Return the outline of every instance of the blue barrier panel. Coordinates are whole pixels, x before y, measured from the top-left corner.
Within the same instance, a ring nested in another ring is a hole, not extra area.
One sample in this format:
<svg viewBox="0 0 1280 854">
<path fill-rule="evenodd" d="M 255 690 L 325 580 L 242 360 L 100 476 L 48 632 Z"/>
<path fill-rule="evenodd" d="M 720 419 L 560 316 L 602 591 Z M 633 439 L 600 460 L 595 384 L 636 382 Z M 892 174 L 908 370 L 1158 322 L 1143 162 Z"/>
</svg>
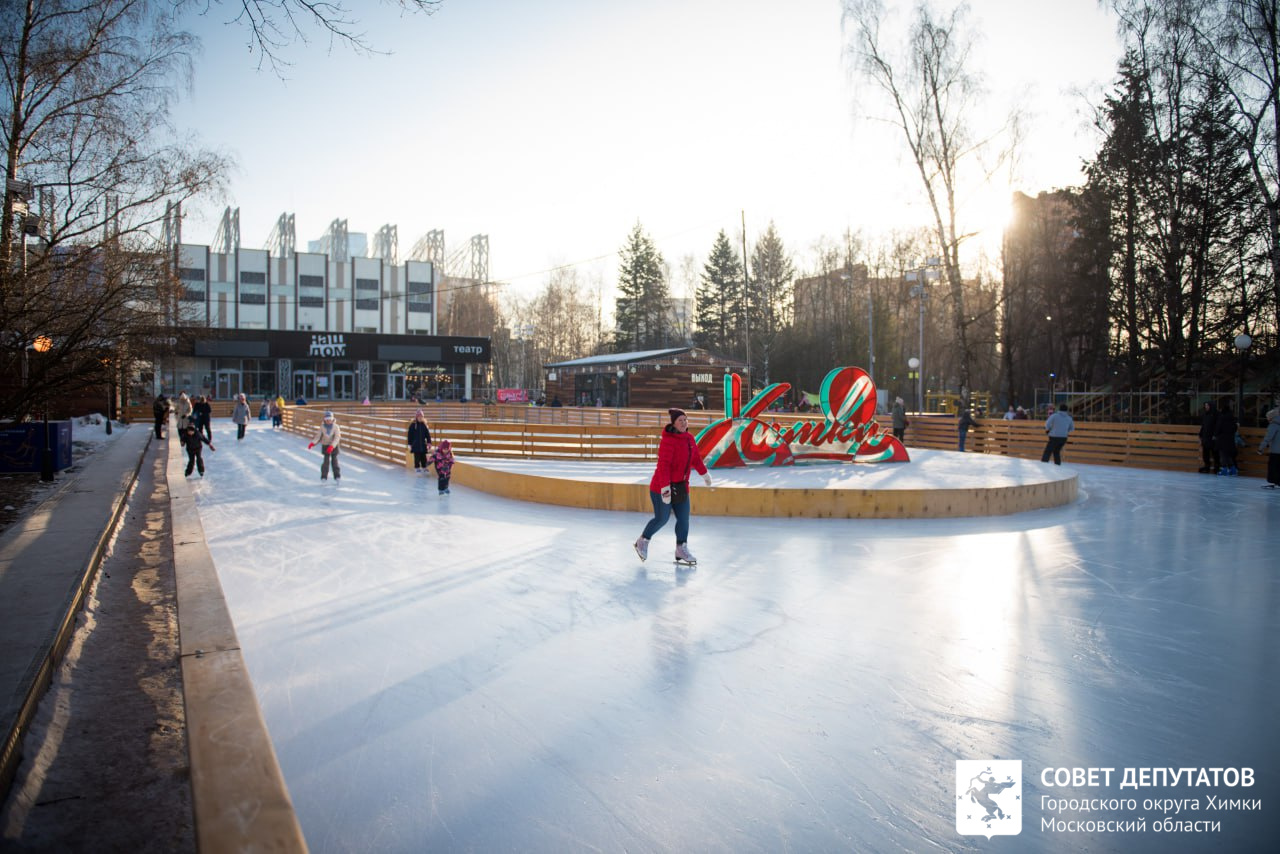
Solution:
<svg viewBox="0 0 1280 854">
<path fill-rule="evenodd" d="M 26 422 L 18 424 L 13 424 L 0 431 L 0 472 L 10 473 L 25 472 L 40 473 L 44 443 L 42 437 L 43 422 Z M 49 452 L 52 456 L 54 472 L 64 470 L 72 466 L 72 421 L 48 421 Z"/>
</svg>

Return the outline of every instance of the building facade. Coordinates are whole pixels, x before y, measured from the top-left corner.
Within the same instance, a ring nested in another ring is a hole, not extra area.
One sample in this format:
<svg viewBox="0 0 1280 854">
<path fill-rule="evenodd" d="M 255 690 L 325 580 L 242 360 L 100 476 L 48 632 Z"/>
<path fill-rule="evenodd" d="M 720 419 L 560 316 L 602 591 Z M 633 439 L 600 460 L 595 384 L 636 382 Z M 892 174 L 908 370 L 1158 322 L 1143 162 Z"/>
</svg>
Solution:
<svg viewBox="0 0 1280 854">
<path fill-rule="evenodd" d="M 222 400 L 243 392 L 252 397 L 280 394 L 291 400 L 351 400 L 472 399 L 474 390 L 488 385 L 491 350 L 489 339 L 438 336 L 438 272 L 430 262 L 412 260 L 396 264 L 380 258 L 356 257 L 336 262 L 325 254 L 298 251 L 275 257 L 269 251 L 240 248 L 221 253 L 205 245 L 179 244 L 175 265 L 182 286 L 178 309 L 180 324 L 193 332 L 186 349 L 157 367 L 150 392 L 206 394 Z"/>
<path fill-rule="evenodd" d="M 608 354 L 544 365 L 546 396 L 549 402 L 557 399 L 565 406 L 598 406 L 666 409 L 672 407 L 691 408 L 697 400 L 707 409 L 722 410 L 724 405 L 723 381 L 726 374 L 735 372 L 746 377 L 746 363 L 693 347 Z"/>
</svg>

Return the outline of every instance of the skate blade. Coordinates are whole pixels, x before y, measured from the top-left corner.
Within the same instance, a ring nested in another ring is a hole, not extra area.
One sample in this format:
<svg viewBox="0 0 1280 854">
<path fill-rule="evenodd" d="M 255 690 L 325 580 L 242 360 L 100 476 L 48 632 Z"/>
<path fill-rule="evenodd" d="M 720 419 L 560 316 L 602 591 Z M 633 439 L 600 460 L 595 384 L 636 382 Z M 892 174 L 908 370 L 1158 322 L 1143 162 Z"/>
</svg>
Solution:
<svg viewBox="0 0 1280 854">
<path fill-rule="evenodd" d="M 697 567 L 697 561 L 688 561 L 680 559 L 675 559 L 673 563 L 677 566 L 686 567 Z"/>
</svg>

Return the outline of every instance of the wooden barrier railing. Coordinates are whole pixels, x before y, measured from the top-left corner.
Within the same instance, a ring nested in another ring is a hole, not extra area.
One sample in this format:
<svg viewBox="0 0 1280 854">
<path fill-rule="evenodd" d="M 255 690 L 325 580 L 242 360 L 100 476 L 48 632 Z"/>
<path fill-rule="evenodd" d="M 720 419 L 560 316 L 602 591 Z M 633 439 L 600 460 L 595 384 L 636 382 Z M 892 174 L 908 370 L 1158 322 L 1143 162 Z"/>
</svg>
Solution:
<svg viewBox="0 0 1280 854">
<path fill-rule="evenodd" d="M 1138 424 L 1075 421 L 1075 429 L 1062 453 L 1065 462 L 1196 472 L 1201 464 L 1199 428 L 1195 425 Z M 1039 460 L 1046 443 L 1043 421 L 1007 421 L 988 417 L 969 431 L 966 444 L 967 451 Z M 958 433 L 954 416 L 912 416 L 905 437 L 907 446 L 946 450 L 957 450 Z M 1266 456 L 1257 454 L 1257 448 L 1265 433 L 1263 429 L 1244 427 L 1239 432 L 1247 447 L 1237 449 L 1238 466 L 1242 475 L 1264 477 L 1266 468 Z"/>
<path fill-rule="evenodd" d="M 655 459 L 661 431 L 655 426 L 647 427 L 468 420 L 456 418 L 437 418 L 433 412 L 428 421 L 434 442 L 447 437 L 459 456 L 491 456 L 561 460 L 602 460 L 635 462 Z M 412 411 L 378 413 L 370 406 L 354 412 L 334 410 L 342 433 L 342 447 L 399 465 L 412 465 L 406 444 L 406 434 Z M 285 409 L 284 428 L 308 437 L 318 432 L 325 409 L 308 406 Z"/>
<path fill-rule="evenodd" d="M 666 412 L 655 410 L 612 410 L 460 404 L 429 404 L 423 407 L 434 439 L 449 438 L 457 454 L 559 460 L 653 461 Z M 1131 424 L 1078 422 L 1063 453 L 1068 462 L 1196 472 L 1201 463 L 1198 427 L 1191 425 Z M 397 464 L 408 464 L 404 435 L 417 407 L 411 404 L 381 404 L 365 406 L 350 404 L 330 407 L 338 415 L 346 448 Z M 1046 441 L 1042 422 L 985 419 L 968 434 L 967 451 L 1039 460 Z M 956 419 L 951 416 L 911 416 L 905 439 L 908 448 L 955 450 L 957 446 Z M 1240 432 L 1247 446 L 1238 450 L 1238 464 L 1242 475 L 1265 477 L 1266 457 L 1255 452 L 1265 432 L 1259 428 L 1242 428 Z M 321 406 L 289 406 L 285 413 L 285 428 L 304 434 L 317 432 L 325 408 Z M 694 431 L 713 420 L 713 412 L 689 412 Z M 776 420 L 785 425 L 805 416 L 778 413 Z M 887 430 L 888 416 L 877 419 Z"/>
<path fill-rule="evenodd" d="M 404 453 L 403 432 L 416 409 L 423 408 L 434 434 L 448 435 L 459 453 L 558 459 L 651 459 L 660 428 L 669 420 L 666 411 L 585 407 L 539 407 L 469 403 L 388 403 L 322 402 L 306 406 L 287 405 L 284 418 L 289 429 L 316 430 L 324 410 L 338 412 L 348 447 L 399 464 Z M 1201 464 L 1197 425 L 1138 424 L 1077 421 L 1063 458 L 1073 462 L 1195 472 Z M 1046 443 L 1042 421 L 1006 421 L 988 417 L 968 433 L 967 450 L 1038 460 Z M 905 437 L 907 446 L 955 451 L 957 444 L 956 418 L 942 415 L 913 415 Z M 1242 475 L 1265 476 L 1266 457 L 1255 452 L 1265 430 L 1245 427 L 1239 431 L 1247 446 L 1239 450 L 1238 463 Z M 696 432 L 719 415 L 709 411 L 688 411 L 691 429 Z M 126 407 L 126 421 L 151 421 L 149 404 Z M 234 401 L 211 401 L 215 418 L 229 418 Z M 814 416 L 776 412 L 775 419 L 784 424 Z M 879 416 L 879 424 L 888 430 L 889 416 Z M 250 403 L 254 420 L 262 402 Z M 295 415 L 304 428 L 292 427 Z"/>
</svg>

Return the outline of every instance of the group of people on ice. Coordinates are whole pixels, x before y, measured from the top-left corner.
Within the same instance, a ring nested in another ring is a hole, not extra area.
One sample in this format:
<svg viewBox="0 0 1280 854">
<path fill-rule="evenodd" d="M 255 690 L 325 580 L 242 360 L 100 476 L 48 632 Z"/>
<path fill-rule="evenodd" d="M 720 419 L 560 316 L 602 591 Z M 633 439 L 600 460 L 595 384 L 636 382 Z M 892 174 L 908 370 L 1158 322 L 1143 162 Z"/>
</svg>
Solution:
<svg viewBox="0 0 1280 854">
<path fill-rule="evenodd" d="M 426 475 L 432 465 L 436 468 L 439 495 L 448 494 L 453 462 L 453 456 L 449 440 L 443 439 L 433 451 L 431 434 L 422 409 L 417 409 L 414 420 L 408 426 L 406 444 L 413 456 L 415 474 Z"/>
<path fill-rule="evenodd" d="M 179 396 L 173 408 L 177 417 L 178 437 L 188 457 L 185 473 L 188 477 L 196 470 L 202 478 L 205 471 L 203 448 L 207 444 L 211 451 L 217 451 L 211 440 L 211 409 L 205 397 L 197 397 L 194 403 L 184 391 Z M 449 494 L 452 468 L 454 460 L 450 441 L 444 438 L 434 447 L 423 409 L 418 409 L 408 428 L 406 442 L 413 455 L 415 474 L 424 475 L 434 466 L 437 477 L 438 494 Z M 320 473 L 322 480 L 327 480 L 331 470 L 335 482 L 341 479 L 340 451 L 341 447 L 341 430 L 332 411 L 325 411 L 320 427 L 308 443 L 308 450 L 320 446 L 322 453 Z M 233 409 L 232 420 L 237 426 L 237 439 L 243 439 L 250 419 L 250 410 L 245 394 L 240 394 Z M 168 415 L 169 401 L 161 394 L 154 405 L 157 438 L 163 438 L 162 426 Z M 284 409 L 281 401 L 271 401 L 268 410 L 274 429 L 280 426 L 280 412 Z"/>
<path fill-rule="evenodd" d="M 438 494 L 442 495 L 450 493 L 450 482 L 453 457 L 450 440 L 442 439 L 433 451 L 431 435 L 422 409 L 418 409 L 407 430 L 406 443 L 413 455 L 415 474 L 422 475 L 429 471 L 428 459 L 435 469 L 437 476 Z M 339 458 L 341 443 L 341 430 L 332 411 L 326 411 L 319 429 L 308 444 L 308 450 L 320 445 L 323 455 L 320 472 L 322 480 L 327 480 L 331 467 L 335 482 L 341 478 Z"/>
</svg>

